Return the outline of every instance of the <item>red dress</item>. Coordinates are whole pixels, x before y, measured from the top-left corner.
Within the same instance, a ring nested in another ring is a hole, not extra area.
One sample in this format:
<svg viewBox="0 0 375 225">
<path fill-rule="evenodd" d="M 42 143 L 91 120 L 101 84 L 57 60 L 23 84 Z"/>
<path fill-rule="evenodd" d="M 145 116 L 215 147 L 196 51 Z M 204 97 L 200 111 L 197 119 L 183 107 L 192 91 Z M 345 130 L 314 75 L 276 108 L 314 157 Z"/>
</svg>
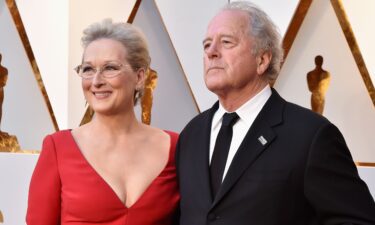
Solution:
<svg viewBox="0 0 375 225">
<path fill-rule="evenodd" d="M 44 139 L 43 148 L 33 174 L 30 185 L 27 215 L 26 219 L 28 225 L 53 225 L 62 224 L 77 225 L 90 224 L 113 225 L 170 225 L 179 200 L 174 159 L 175 148 L 178 137 L 177 133 L 167 132 L 170 136 L 171 144 L 168 162 L 165 168 L 153 181 L 137 201 L 130 208 L 126 207 L 107 183 L 98 174 L 85 159 L 73 138 L 70 130 L 64 130 L 48 136 Z"/>
</svg>

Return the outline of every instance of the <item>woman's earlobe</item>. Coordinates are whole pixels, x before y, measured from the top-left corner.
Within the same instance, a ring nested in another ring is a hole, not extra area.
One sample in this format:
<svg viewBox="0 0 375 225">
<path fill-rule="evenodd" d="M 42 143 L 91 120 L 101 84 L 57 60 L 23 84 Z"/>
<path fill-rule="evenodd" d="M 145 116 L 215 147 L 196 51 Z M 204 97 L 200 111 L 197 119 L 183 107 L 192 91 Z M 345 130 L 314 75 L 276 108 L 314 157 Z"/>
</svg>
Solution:
<svg viewBox="0 0 375 225">
<path fill-rule="evenodd" d="M 142 86 L 144 83 L 146 79 L 146 70 L 144 68 L 140 68 L 137 73 L 137 87 L 139 83 Z"/>
</svg>

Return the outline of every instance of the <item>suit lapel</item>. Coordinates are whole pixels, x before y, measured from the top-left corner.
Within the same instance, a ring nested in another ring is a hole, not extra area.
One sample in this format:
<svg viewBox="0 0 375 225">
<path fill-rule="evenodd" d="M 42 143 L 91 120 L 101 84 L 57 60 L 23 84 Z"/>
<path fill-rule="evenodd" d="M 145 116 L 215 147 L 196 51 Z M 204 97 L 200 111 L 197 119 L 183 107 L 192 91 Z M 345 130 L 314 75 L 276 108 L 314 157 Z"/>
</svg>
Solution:
<svg viewBox="0 0 375 225">
<path fill-rule="evenodd" d="M 277 93 L 273 88 L 271 96 L 257 117 L 247 133 L 236 154 L 231 164 L 223 182 L 213 202 L 212 207 L 214 207 L 234 185 L 246 170 L 264 152 L 273 141 L 277 134 L 274 132 L 273 127 L 282 122 L 282 113 L 285 102 Z"/>
</svg>

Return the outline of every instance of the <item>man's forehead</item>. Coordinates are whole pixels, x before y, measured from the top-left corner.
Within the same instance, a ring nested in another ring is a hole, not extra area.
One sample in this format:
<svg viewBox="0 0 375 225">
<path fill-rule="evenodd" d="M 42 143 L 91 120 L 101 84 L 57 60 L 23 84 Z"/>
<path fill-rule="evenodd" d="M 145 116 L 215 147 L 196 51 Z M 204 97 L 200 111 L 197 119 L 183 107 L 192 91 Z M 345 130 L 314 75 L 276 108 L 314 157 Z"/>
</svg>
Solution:
<svg viewBox="0 0 375 225">
<path fill-rule="evenodd" d="M 246 12 L 242 10 L 234 9 L 230 9 L 226 10 L 223 10 L 216 14 L 211 20 L 209 24 L 210 25 L 214 23 L 221 22 L 236 22 L 247 23 L 247 22 L 249 18 L 249 14 Z"/>
<path fill-rule="evenodd" d="M 239 32 L 243 32 L 248 30 L 249 26 L 248 21 L 249 23 L 248 15 L 246 12 L 239 10 L 224 10 L 220 12 L 219 12 L 210 22 L 207 28 L 207 30 L 206 34 L 220 32 L 225 32 L 223 31 L 235 33 Z"/>
</svg>

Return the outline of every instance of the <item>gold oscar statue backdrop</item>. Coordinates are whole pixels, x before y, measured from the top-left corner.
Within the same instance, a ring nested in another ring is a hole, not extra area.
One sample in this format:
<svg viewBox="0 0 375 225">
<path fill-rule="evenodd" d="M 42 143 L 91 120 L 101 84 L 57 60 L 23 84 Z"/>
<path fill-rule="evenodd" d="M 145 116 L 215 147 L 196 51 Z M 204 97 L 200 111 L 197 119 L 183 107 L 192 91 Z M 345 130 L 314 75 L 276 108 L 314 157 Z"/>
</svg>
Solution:
<svg viewBox="0 0 375 225">
<path fill-rule="evenodd" d="M 373 85 L 367 71 L 368 65 L 362 59 L 361 51 L 356 45 L 356 39 L 355 32 L 347 32 L 351 29 L 349 18 L 345 16 L 345 8 L 341 7 L 340 1 L 314 0 L 310 6 L 287 56 L 284 61 L 281 71 L 274 85 L 275 89 L 286 99 L 322 114 L 338 127 L 343 134 L 355 161 L 363 163 L 375 163 L 375 143 L 373 139 L 375 127 L 375 116 L 373 92 Z M 358 15 L 365 16 L 360 14 L 361 10 L 371 7 L 370 1 L 355 1 L 355 6 L 361 8 Z M 371 17 L 371 12 L 365 15 Z M 366 32 L 373 32 L 370 28 Z M 314 59 L 316 60 L 314 69 Z"/>
<path fill-rule="evenodd" d="M 308 88 L 311 93 L 311 109 L 315 112 L 320 113 L 318 114 L 323 114 L 324 107 L 325 101 L 325 96 L 329 86 L 330 82 L 330 74 L 322 68 L 323 60 L 323 56 L 319 55 L 315 57 L 315 65 L 316 65 L 315 69 L 309 72 L 308 71 L 307 78 Z"/>
<path fill-rule="evenodd" d="M 150 68 L 149 68 L 146 73 L 146 78 L 143 96 L 142 95 L 141 102 L 142 115 L 141 118 L 143 123 L 146 124 L 150 125 L 151 121 L 151 115 L 153 100 L 153 92 L 156 87 L 157 83 L 157 77 L 158 79 L 157 73 L 156 71 Z"/>
<path fill-rule="evenodd" d="M 4 221 L 3 215 L 0 209 L 0 223 L 3 223 Z"/>
<path fill-rule="evenodd" d="M 1 99 L 0 103 L 1 111 L 1 130 L 0 141 L 1 151 L 14 152 L 29 152 L 23 150 L 40 150 L 44 136 L 58 130 L 57 124 L 48 98 L 34 54 L 19 12 L 15 0 L 7 0 L 5 1 L 0 1 L 0 31 L 1 37 L 0 42 L 1 64 L 0 81 L 1 85 Z M 21 147 L 22 151 L 18 151 Z"/>
<path fill-rule="evenodd" d="M 20 150 L 20 147 L 17 140 L 17 137 L 13 135 L 8 134 L 8 133 L 1 130 L 1 123 L 3 108 L 2 110 L 4 98 L 4 88 L 5 88 L 8 77 L 8 70 L 1 64 L 2 58 L 1 52 L 0 55 L 0 152 L 15 152 Z M 2 216 L 0 213 L 0 223 L 2 219 Z"/>
</svg>

